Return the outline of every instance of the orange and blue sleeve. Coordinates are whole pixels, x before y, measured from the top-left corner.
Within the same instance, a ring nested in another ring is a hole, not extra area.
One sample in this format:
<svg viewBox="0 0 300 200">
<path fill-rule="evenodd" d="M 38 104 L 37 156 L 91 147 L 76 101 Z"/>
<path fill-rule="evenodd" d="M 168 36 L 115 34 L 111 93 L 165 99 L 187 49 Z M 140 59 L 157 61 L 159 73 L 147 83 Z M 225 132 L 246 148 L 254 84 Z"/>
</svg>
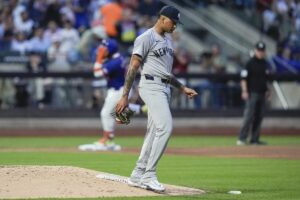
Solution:
<svg viewBox="0 0 300 200">
<path fill-rule="evenodd" d="M 101 47 L 98 47 L 97 52 L 96 62 L 94 63 L 94 67 L 93 69 L 95 78 L 96 77 L 102 77 L 104 75 L 103 72 L 102 65 L 105 58 L 105 54 L 107 50 L 107 48 L 103 46 L 99 46 Z"/>
</svg>

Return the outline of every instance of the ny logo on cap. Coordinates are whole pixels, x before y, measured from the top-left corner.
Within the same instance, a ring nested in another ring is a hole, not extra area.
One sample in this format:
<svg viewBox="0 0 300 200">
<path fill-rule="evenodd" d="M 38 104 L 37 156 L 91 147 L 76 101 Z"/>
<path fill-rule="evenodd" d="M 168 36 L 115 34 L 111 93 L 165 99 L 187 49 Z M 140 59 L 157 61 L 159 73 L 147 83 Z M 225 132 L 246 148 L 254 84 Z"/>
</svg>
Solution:
<svg viewBox="0 0 300 200">
<path fill-rule="evenodd" d="M 259 48 L 263 48 L 264 46 L 264 44 L 260 43 L 258 45 Z"/>
</svg>

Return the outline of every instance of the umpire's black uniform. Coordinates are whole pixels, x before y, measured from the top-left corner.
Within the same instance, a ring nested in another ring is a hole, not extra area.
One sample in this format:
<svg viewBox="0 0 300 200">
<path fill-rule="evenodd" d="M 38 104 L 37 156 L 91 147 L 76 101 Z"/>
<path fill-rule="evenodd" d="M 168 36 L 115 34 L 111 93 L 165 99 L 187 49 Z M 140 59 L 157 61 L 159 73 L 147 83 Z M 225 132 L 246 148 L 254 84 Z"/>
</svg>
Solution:
<svg viewBox="0 0 300 200">
<path fill-rule="evenodd" d="M 241 75 L 242 97 L 246 100 L 246 104 L 244 112 L 244 117 L 243 124 L 240 131 L 238 143 L 236 144 L 241 145 L 245 144 L 248 136 L 248 132 L 251 131 L 250 144 L 264 144 L 266 143 L 259 141 L 261 124 L 263 119 L 265 107 L 265 102 L 266 92 L 268 91 L 267 82 L 268 70 L 269 64 L 265 58 L 265 51 L 266 45 L 262 42 L 258 42 L 255 47 L 255 55 L 248 61 L 244 70 L 242 70 Z"/>
</svg>

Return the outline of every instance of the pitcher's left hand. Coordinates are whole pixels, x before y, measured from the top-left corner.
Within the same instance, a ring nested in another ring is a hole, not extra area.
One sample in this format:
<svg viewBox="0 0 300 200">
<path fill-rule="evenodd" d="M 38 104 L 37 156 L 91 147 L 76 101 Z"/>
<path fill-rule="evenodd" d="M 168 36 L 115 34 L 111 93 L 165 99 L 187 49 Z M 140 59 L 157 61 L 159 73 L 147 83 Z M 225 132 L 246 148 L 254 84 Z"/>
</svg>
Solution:
<svg viewBox="0 0 300 200">
<path fill-rule="evenodd" d="M 187 95 L 190 99 L 199 94 L 193 89 L 187 87 L 183 87 L 182 90 L 183 93 Z"/>
</svg>

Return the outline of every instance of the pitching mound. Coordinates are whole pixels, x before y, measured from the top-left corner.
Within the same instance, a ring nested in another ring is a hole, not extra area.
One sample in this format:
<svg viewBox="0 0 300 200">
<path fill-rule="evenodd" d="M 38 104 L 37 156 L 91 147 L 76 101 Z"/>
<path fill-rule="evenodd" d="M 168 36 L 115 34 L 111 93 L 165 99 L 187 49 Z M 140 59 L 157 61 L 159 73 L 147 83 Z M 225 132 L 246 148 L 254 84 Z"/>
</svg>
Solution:
<svg viewBox="0 0 300 200">
<path fill-rule="evenodd" d="M 168 185 L 164 184 L 166 188 L 166 192 L 163 194 L 154 193 L 154 192 L 128 186 L 126 177 L 75 167 L 59 166 L 0 166 L 0 199 L 6 199 L 11 198 L 15 199 L 22 198 L 79 198 L 88 197 L 92 198 L 101 197 L 120 197 L 143 196 L 179 195 L 190 195 L 203 194 L 204 190 Z"/>
</svg>

